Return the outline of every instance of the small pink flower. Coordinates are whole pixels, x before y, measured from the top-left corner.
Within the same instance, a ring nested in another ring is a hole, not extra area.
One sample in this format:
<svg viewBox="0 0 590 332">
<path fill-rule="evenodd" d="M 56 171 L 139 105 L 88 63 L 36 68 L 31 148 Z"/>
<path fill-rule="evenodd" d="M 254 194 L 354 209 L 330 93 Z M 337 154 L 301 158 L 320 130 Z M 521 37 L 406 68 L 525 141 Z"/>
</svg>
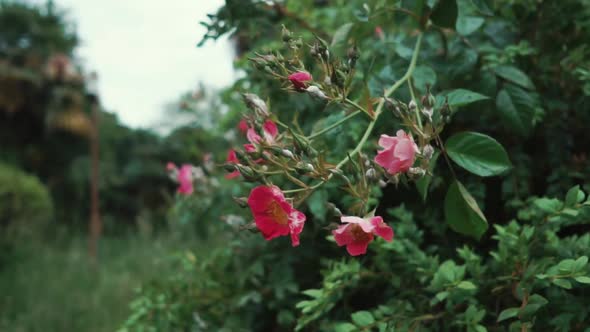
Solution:
<svg viewBox="0 0 590 332">
<path fill-rule="evenodd" d="M 383 30 L 380 25 L 375 28 L 375 34 L 379 39 L 383 40 L 385 37 Z"/>
<path fill-rule="evenodd" d="M 252 153 L 257 151 L 255 146 L 254 145 L 254 144 L 247 143 L 249 144 L 244 144 L 243 146 L 246 152 L 248 153 Z"/>
<path fill-rule="evenodd" d="M 247 133 L 247 138 L 250 143 L 254 143 L 258 144 L 264 141 L 268 144 L 273 144 L 275 141 L 275 139 L 278 135 L 278 128 L 274 122 L 268 119 L 263 125 L 263 138 L 258 134 L 254 128 L 248 128 Z"/>
<path fill-rule="evenodd" d="M 231 149 L 230 149 L 227 154 L 226 163 L 235 164 L 239 164 L 239 161 L 236 154 L 235 150 Z M 225 175 L 225 178 L 230 179 L 232 179 L 241 175 L 239 171 L 235 169 L 235 171 Z"/>
<path fill-rule="evenodd" d="M 345 224 L 332 231 L 333 234 L 338 246 L 346 246 L 348 253 L 352 256 L 357 256 L 363 254 L 365 254 L 369 243 L 373 241 L 375 235 L 382 237 L 388 242 L 392 241 L 394 234 L 393 230 L 386 224 L 385 224 L 381 216 L 376 216 L 369 219 L 364 219 L 353 216 L 344 216 L 340 219 Z"/>
<path fill-rule="evenodd" d="M 238 126 L 237 126 L 240 132 L 245 135 L 247 133 L 248 129 L 248 124 L 246 120 L 244 119 L 242 119 L 238 124 Z"/>
<path fill-rule="evenodd" d="M 308 72 L 300 71 L 292 74 L 288 76 L 288 78 L 291 82 L 296 90 L 301 91 L 302 91 L 306 88 L 306 84 L 305 82 L 312 80 L 312 76 Z"/>
<path fill-rule="evenodd" d="M 177 176 L 177 180 L 179 184 L 178 192 L 181 194 L 188 195 L 192 194 L 193 190 L 193 166 L 189 164 L 183 164 L 179 170 Z"/>
<path fill-rule="evenodd" d="M 168 172 L 172 172 L 176 170 L 177 170 L 177 168 L 175 164 L 171 162 L 168 162 L 166 166 L 166 168 Z"/>
<path fill-rule="evenodd" d="M 254 128 L 249 128 L 247 131 L 247 138 L 249 142 L 254 143 L 259 143 L 262 141 L 262 137 L 258 134 Z"/>
<path fill-rule="evenodd" d="M 285 198 L 281 190 L 275 186 L 267 186 L 261 185 L 252 190 L 248 199 L 248 204 L 253 214 L 256 225 L 266 240 L 270 240 L 276 237 L 290 235 L 292 244 L 294 247 L 299 245 L 299 235 L 302 231 L 307 217 L 301 212 L 295 209 Z"/>
<path fill-rule="evenodd" d="M 271 120 L 267 120 L 263 125 L 263 134 L 267 142 L 271 143 L 275 141 L 276 136 L 278 136 L 278 128 L 276 124 L 272 121 Z"/>
<path fill-rule="evenodd" d="M 388 173 L 393 175 L 402 172 L 408 171 L 415 161 L 415 155 L 418 151 L 418 147 L 414 142 L 412 137 L 400 129 L 394 137 L 386 135 L 381 135 L 378 144 L 384 149 L 378 152 L 377 156 L 374 159 L 376 163 L 385 168 Z"/>
</svg>

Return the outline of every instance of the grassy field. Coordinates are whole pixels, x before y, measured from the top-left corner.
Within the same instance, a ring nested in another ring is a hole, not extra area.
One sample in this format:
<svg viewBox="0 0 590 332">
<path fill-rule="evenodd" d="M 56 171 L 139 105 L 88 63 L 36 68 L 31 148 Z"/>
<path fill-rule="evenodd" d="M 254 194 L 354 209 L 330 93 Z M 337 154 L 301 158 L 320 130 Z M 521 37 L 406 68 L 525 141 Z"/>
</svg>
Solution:
<svg viewBox="0 0 590 332">
<path fill-rule="evenodd" d="M 168 237 L 151 239 L 134 236 L 114 238 L 110 237 L 102 237 L 100 247 L 100 262 L 97 268 L 90 263 L 87 254 L 86 239 L 81 236 L 63 236 L 51 241 L 35 241 L 21 242 L 10 247 L 0 255 L 0 331 L 23 332 L 50 332 L 87 331 L 91 332 L 116 331 L 119 326 L 129 313 L 128 306 L 136 288 L 143 282 L 163 273 L 166 262 L 165 258 L 187 246 L 186 240 L 182 241 Z"/>
</svg>

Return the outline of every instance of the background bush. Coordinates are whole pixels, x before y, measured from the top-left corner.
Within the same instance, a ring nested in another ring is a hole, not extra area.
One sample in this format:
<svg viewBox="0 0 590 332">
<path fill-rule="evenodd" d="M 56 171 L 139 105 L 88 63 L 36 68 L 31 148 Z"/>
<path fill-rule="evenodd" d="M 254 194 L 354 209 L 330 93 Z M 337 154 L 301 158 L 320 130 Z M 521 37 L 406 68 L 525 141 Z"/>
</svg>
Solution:
<svg viewBox="0 0 590 332">
<path fill-rule="evenodd" d="M 41 183 L 37 177 L 25 173 L 18 169 L 5 164 L 0 163 L 0 222 L 3 236 L 10 237 L 29 235 L 39 235 L 53 220 L 53 205 L 51 197 L 46 187 Z"/>
</svg>

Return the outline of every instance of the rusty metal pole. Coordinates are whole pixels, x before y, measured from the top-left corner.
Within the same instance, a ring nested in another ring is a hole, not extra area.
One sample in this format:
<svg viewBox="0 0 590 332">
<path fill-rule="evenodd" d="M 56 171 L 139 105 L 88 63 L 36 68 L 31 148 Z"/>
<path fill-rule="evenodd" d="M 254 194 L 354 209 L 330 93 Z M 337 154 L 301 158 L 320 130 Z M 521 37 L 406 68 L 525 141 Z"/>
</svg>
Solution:
<svg viewBox="0 0 590 332">
<path fill-rule="evenodd" d="M 100 147 L 100 123 L 99 119 L 100 115 L 100 109 L 96 87 L 96 76 L 94 73 L 90 79 L 88 90 L 89 91 L 88 98 L 91 110 L 91 116 L 90 147 L 91 160 L 90 179 L 90 198 L 91 202 L 90 209 L 89 238 L 88 248 L 90 256 L 94 263 L 98 263 L 98 244 L 102 229 L 102 225 L 100 213 L 99 181 L 100 173 L 99 167 Z"/>
</svg>

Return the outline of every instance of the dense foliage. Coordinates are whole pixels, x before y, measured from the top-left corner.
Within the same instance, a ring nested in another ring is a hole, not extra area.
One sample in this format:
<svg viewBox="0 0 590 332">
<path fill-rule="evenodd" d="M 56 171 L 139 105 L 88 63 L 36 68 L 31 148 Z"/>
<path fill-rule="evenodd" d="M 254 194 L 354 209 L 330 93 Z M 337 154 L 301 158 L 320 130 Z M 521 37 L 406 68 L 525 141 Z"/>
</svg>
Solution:
<svg viewBox="0 0 590 332">
<path fill-rule="evenodd" d="M 249 222 L 249 211 L 231 216 L 213 200 L 208 218 L 194 218 L 194 223 L 218 225 L 219 218 L 227 222 L 219 235 L 225 244 L 206 253 L 198 252 L 178 258 L 183 267 L 145 286 L 131 306 L 134 311 L 121 330 L 272 331 L 526 331 L 530 330 L 583 331 L 590 326 L 587 294 L 590 270 L 587 264 L 589 206 L 586 195 L 590 168 L 584 148 L 588 143 L 587 44 L 590 38 L 590 4 L 586 1 L 551 2 L 450 0 L 428 1 L 230 1 L 204 25 L 209 29 L 204 41 L 233 32 L 243 55 L 236 64 L 247 74 L 222 95 L 229 112 L 221 122 L 221 133 L 237 125 L 244 114 L 252 127 L 283 150 L 275 151 L 249 136 L 249 142 L 290 159 L 284 149 L 294 147 L 295 156 L 313 165 L 302 164 L 296 180 L 273 173 L 282 169 L 264 168 L 239 150 L 228 166 L 249 181 L 276 184 L 287 194 L 295 194 L 293 204 L 307 216 L 299 247 L 293 248 L 284 237 L 265 242 L 256 229 L 266 230 Z M 378 135 L 404 129 L 417 135 L 412 122 L 429 116 L 429 91 L 435 96 L 433 117 L 439 116 L 446 125 L 433 145 L 437 153 L 421 180 L 404 175 L 383 187 L 364 181 L 376 175 L 367 173 Z M 362 216 L 373 209 L 396 231 L 392 242 L 375 239 L 364 256 L 351 257 L 335 245 L 329 231 L 337 228 L 340 211 Z M 403 112 L 413 99 L 423 114 L 400 116 L 394 107 L 380 114 L 384 92 Z M 262 102 L 285 133 L 276 137 L 260 118 Z M 333 182 L 322 173 L 318 166 L 342 168 L 343 175 Z M 311 146 L 297 137 L 322 132 Z M 229 142 L 237 147 L 247 141 L 238 134 Z M 305 69 L 316 79 L 301 76 L 286 78 Z M 327 70 L 330 81 L 340 89 L 334 90 L 322 79 Z M 330 60 L 313 57 L 329 48 Z M 261 99 L 246 94 L 247 105 L 242 104 L 240 93 L 256 93 Z M 322 185 L 315 187 L 313 172 L 317 171 Z M 347 151 L 351 154 L 345 165 L 338 162 Z M 189 199 L 201 200 L 206 196 L 195 192 Z M 246 197 L 252 186 L 243 186 L 240 193 Z M 357 110 L 362 110 L 351 122 L 347 116 Z M 363 196 L 353 189 L 363 184 Z M 336 98 L 343 93 L 352 103 Z M 221 189 L 232 185 L 223 180 Z M 445 97 L 450 114 L 445 114 Z M 288 160 L 282 167 L 294 167 Z"/>
</svg>

